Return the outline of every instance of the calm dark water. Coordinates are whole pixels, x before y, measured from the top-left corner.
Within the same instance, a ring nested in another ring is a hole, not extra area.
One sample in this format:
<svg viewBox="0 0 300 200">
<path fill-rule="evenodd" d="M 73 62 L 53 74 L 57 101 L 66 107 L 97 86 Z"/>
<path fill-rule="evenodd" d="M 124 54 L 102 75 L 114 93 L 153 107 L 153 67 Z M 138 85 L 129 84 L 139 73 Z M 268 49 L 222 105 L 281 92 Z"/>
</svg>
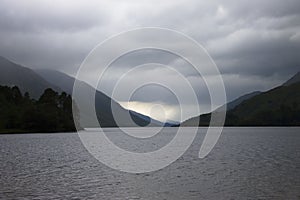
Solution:
<svg viewBox="0 0 300 200">
<path fill-rule="evenodd" d="M 193 144 L 183 156 L 171 165 L 159 171 L 143 174 L 130 174 L 113 170 L 100 163 L 87 152 L 76 133 L 0 135 L 0 199 L 144 199 L 260 199 L 300 199 L 300 128 L 225 128 L 217 144 L 211 153 L 204 160 L 197 157 L 204 134 L 205 129 L 200 130 Z M 160 135 L 161 139 L 152 141 L 152 146 L 159 147 L 171 138 L 174 131 L 170 127 L 165 134 Z M 110 137 L 121 146 L 126 146 L 126 140 L 116 129 L 111 129 Z M 143 150 L 144 143 L 140 143 L 138 147 Z"/>
</svg>

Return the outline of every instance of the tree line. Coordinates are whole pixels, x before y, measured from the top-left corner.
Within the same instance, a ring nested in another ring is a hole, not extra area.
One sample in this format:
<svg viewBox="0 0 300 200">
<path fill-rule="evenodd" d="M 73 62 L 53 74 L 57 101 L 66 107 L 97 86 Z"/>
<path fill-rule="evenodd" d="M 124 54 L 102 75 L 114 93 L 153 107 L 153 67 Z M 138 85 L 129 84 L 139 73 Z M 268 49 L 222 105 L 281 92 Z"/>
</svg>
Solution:
<svg viewBox="0 0 300 200">
<path fill-rule="evenodd" d="M 64 92 L 60 94 L 49 88 L 44 91 L 40 98 L 36 100 L 31 98 L 28 92 L 22 94 L 20 90 L 17 86 L 10 87 L 6 86 L 0 86 L 0 133 L 34 132 L 61 132 L 76 131 L 72 113 L 72 97 Z"/>
</svg>

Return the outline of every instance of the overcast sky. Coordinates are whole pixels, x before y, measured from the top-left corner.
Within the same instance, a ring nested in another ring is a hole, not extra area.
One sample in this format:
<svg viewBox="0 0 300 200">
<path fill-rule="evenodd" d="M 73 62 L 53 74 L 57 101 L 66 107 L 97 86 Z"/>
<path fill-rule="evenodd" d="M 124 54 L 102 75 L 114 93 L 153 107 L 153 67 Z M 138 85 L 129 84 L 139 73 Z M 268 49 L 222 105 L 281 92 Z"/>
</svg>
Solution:
<svg viewBox="0 0 300 200">
<path fill-rule="evenodd" d="M 204 46 L 219 68 L 223 76 L 229 101 L 243 94 L 256 90 L 264 91 L 280 84 L 300 70 L 300 0 L 251 0 L 206 1 L 194 0 L 155 0 L 147 1 L 141 0 L 111 1 L 84 1 L 26 0 L 0 0 L 0 55 L 30 68 L 40 68 L 55 69 L 73 75 L 89 52 L 98 44 L 109 37 L 122 31 L 143 27 L 159 27 L 173 29 L 188 35 Z M 174 120 L 179 120 L 178 109 L 171 93 L 156 87 L 149 87 L 147 92 L 137 92 L 129 105 L 123 102 L 121 96 L 117 100 L 123 105 L 149 115 L 149 105 L 154 102 L 160 102 L 164 104 L 167 118 Z M 172 65 L 186 65 L 170 54 L 147 50 L 133 53 L 115 63 L 116 66 L 124 67 L 148 62 L 159 59 L 163 64 Z M 189 80 L 197 92 L 202 113 L 210 110 L 209 101 L 206 90 L 199 81 L 190 77 Z M 155 71 L 157 78 L 165 78 L 176 85 L 176 75 L 161 71 Z M 195 105 L 190 105 L 186 102 L 185 109 L 191 110 L 185 118 L 198 114 L 193 111 Z M 163 119 L 157 113 L 154 118 Z M 108 74 L 107 87 L 111 78 Z M 188 69 L 184 76 L 189 76 Z M 141 77 L 146 73 L 140 73 Z"/>
</svg>

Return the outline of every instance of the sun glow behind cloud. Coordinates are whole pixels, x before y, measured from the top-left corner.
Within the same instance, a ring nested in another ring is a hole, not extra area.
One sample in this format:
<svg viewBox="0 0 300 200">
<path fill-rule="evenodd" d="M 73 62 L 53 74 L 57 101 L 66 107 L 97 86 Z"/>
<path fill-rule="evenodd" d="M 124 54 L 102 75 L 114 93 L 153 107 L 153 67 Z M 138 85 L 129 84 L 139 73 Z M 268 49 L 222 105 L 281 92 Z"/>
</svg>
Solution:
<svg viewBox="0 0 300 200">
<path fill-rule="evenodd" d="M 163 122 L 167 122 L 171 120 L 173 121 L 175 119 L 179 121 L 181 120 L 177 118 L 178 113 L 180 113 L 180 108 L 174 105 L 174 106 L 161 103 L 157 102 L 150 103 L 146 102 L 131 101 L 129 102 L 119 102 L 121 106 L 125 108 L 126 109 L 135 111 L 144 115 L 149 116 L 154 119 Z"/>
</svg>

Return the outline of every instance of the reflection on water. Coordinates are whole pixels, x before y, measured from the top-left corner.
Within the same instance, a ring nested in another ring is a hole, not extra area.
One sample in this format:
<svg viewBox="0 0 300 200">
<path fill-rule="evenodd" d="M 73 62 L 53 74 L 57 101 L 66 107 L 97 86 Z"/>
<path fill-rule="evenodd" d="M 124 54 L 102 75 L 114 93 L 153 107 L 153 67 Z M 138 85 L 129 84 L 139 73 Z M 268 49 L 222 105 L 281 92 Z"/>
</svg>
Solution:
<svg viewBox="0 0 300 200">
<path fill-rule="evenodd" d="M 87 152 L 76 133 L 0 135 L 0 199 L 65 199 L 300 199 L 300 128 L 225 128 L 223 134 L 212 152 L 205 159 L 199 159 L 198 154 L 204 134 L 205 129 L 200 130 L 193 144 L 183 156 L 171 165 L 159 171 L 143 174 L 128 174 L 111 169 L 100 163 Z M 140 152 L 159 148 L 167 143 L 174 135 L 174 130 L 169 128 L 152 140 L 140 142 L 128 147 L 128 136 L 123 135 L 115 129 L 108 129 L 110 139 L 123 148 Z"/>
</svg>

